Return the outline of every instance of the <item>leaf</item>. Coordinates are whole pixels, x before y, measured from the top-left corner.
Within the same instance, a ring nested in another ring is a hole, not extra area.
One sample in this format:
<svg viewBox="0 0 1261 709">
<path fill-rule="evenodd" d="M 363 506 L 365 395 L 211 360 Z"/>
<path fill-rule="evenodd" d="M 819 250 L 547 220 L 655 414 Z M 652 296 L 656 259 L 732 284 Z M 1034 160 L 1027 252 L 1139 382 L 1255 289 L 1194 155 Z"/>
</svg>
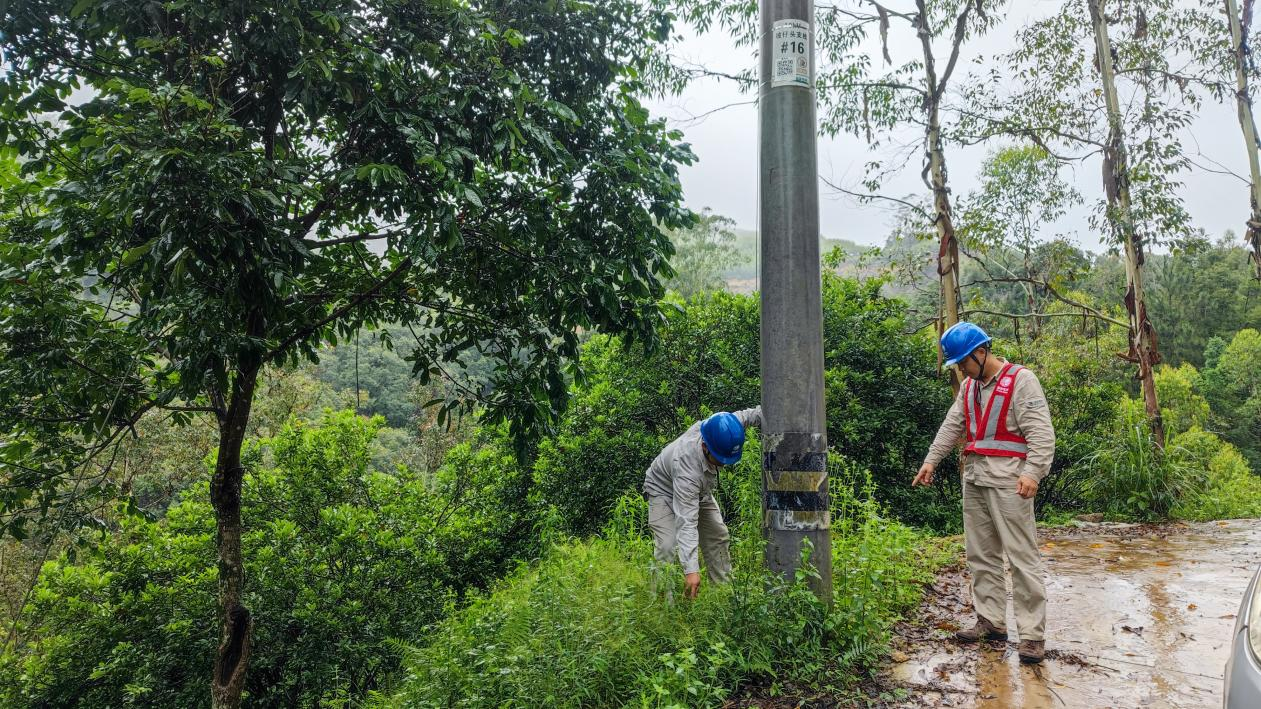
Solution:
<svg viewBox="0 0 1261 709">
<path fill-rule="evenodd" d="M 126 267 L 133 264 L 149 253 L 158 239 L 151 239 L 151 240 L 139 246 L 126 250 L 122 256 L 120 261 L 122 266 Z"/>
</svg>

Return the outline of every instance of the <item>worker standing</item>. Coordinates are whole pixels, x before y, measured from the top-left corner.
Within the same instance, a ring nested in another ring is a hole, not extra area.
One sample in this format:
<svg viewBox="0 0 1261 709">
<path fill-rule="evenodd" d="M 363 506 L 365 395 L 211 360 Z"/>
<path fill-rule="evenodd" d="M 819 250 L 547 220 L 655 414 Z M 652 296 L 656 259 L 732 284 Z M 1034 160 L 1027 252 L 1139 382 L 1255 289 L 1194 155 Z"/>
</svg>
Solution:
<svg viewBox="0 0 1261 709">
<path fill-rule="evenodd" d="M 655 540 L 655 561 L 662 567 L 671 565 L 676 554 L 685 574 L 685 597 L 694 599 L 699 592 L 700 580 L 698 550 L 704 557 L 710 582 L 727 582 L 731 573 L 728 529 L 714 496 L 720 467 L 737 463 L 741 458 L 746 426 L 761 426 L 761 407 L 732 412 L 720 412 L 694 424 L 659 453 L 647 470 L 643 490 L 649 502 L 649 524 Z"/>
<path fill-rule="evenodd" d="M 941 343 L 947 366 L 955 366 L 967 376 L 911 485 L 931 485 L 936 467 L 953 450 L 963 433 L 967 443 L 961 456 L 965 550 L 977 620 L 974 626 L 955 633 L 958 640 L 972 643 L 982 639 L 1006 639 L 1007 597 L 1004 579 L 1004 553 L 1009 561 L 1012 576 L 1014 616 L 1020 642 L 1017 652 L 1024 663 L 1042 662 L 1045 652 L 1046 591 L 1036 533 L 1034 498 L 1041 480 L 1049 470 L 1054 456 L 1055 436 L 1045 395 L 1036 374 L 991 353 L 991 339 L 979 326 L 961 321 L 943 332 Z"/>
</svg>

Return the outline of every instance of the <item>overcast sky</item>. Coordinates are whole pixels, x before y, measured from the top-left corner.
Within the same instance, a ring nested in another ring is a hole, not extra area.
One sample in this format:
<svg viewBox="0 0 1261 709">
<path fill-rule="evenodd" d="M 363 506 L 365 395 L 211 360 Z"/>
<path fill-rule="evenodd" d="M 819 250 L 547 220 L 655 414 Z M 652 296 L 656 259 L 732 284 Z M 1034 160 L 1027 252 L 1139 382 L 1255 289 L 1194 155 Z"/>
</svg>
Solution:
<svg viewBox="0 0 1261 709">
<path fill-rule="evenodd" d="M 733 81 L 704 80 L 695 82 L 682 95 L 649 103 L 653 111 L 681 129 L 699 159 L 695 165 L 683 169 L 682 180 L 688 205 L 694 209 L 709 208 L 735 220 L 741 228 L 757 228 L 757 107 L 751 95 L 741 94 Z M 1248 212 L 1248 187 L 1239 177 L 1198 170 L 1182 174 L 1183 197 L 1195 224 L 1215 239 L 1229 228 L 1240 234 Z M 1184 137 L 1184 147 L 1201 164 L 1212 168 L 1215 161 L 1241 176 L 1247 174 L 1246 155 L 1233 104 L 1205 103 L 1198 119 Z M 825 236 L 845 238 L 866 245 L 881 245 L 889 232 L 893 216 L 888 209 L 842 196 L 820 184 L 821 230 Z M 986 36 L 967 45 L 953 80 L 962 80 L 972 60 L 1008 52 L 1014 47 L 1016 30 L 1035 19 L 1055 12 L 1061 0 L 1019 0 L 1001 25 Z M 874 156 L 865 143 L 851 136 L 819 137 L 819 163 L 821 176 L 859 192 L 865 164 Z M 1103 247 L 1087 223 L 1091 202 L 1101 189 L 1099 159 L 1093 158 L 1066 170 L 1065 175 L 1087 198 L 1087 203 L 1047 229 L 1049 233 L 1067 233 L 1077 244 L 1095 251 Z M 731 73 L 755 65 L 750 48 L 737 48 L 724 34 L 712 33 L 699 37 L 689 34 L 675 53 L 678 58 Z M 947 161 L 953 193 L 965 193 L 976 186 L 976 174 L 987 153 L 997 146 L 979 146 L 970 148 L 948 147 Z M 882 192 L 892 195 L 922 194 L 926 190 L 919 176 L 922 165 L 921 152 L 914 151 L 896 178 L 888 180 Z M 915 37 L 895 23 L 889 37 L 895 63 L 919 51 Z M 864 49 L 879 55 L 874 41 Z"/>
</svg>

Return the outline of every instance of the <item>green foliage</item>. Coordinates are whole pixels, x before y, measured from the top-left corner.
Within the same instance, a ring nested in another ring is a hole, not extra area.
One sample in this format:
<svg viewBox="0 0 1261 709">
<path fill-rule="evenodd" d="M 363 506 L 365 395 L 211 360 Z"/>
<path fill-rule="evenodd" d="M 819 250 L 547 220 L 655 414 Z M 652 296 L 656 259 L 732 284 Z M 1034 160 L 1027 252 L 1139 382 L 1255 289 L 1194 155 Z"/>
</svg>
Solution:
<svg viewBox="0 0 1261 709">
<path fill-rule="evenodd" d="M 837 641 L 841 667 L 855 669 L 872 665 L 884 650 L 888 630 L 903 611 L 913 607 L 920 598 L 923 585 L 932 581 L 933 570 L 951 561 L 957 552 L 954 545 L 939 539 L 929 539 L 894 519 L 875 497 L 876 488 L 869 473 L 841 456 L 834 456 L 829 465 L 829 482 L 832 492 L 834 605 L 828 619 L 829 632 Z"/>
<path fill-rule="evenodd" d="M 484 412 L 523 440 L 546 426 L 567 403 L 566 369 L 576 360 L 579 330 L 617 331 L 630 340 L 652 339 L 671 246 L 659 229 L 688 226 L 676 169 L 693 158 L 678 133 L 651 117 L 638 99 L 637 67 L 669 31 L 670 16 L 629 0 L 571 4 L 562 13 L 545 0 L 495 4 L 358 2 L 264 5 L 219 0 L 165 5 L 157 22 L 149 7 L 129 2 L 35 0 L 0 5 L 6 67 L 0 78 L 0 139 L 18 154 L 20 184 L 7 184 L 0 210 L 0 420 L 4 460 L 22 464 L 20 479 L 0 496 L 3 510 L 42 509 L 58 499 L 65 472 L 150 409 L 192 404 L 227 408 L 233 427 L 248 416 L 249 390 L 263 366 L 317 359 L 322 345 L 347 340 L 365 324 L 398 323 L 415 330 L 409 361 L 421 380 L 455 377 L 474 351 L 496 363 Z"/>
<path fill-rule="evenodd" d="M 1202 471 L 1200 487 L 1185 497 L 1174 512 L 1179 519 L 1207 520 L 1261 517 L 1261 479 L 1250 469 L 1246 460 L 1235 447 L 1222 441 L 1212 434 L 1197 430 L 1192 430 L 1172 440 L 1172 445 L 1185 448 L 1196 447 L 1192 458 Z"/>
<path fill-rule="evenodd" d="M 1203 383 L 1205 394 L 1212 408 L 1214 429 L 1220 431 L 1222 438 L 1235 445 L 1248 461 L 1252 470 L 1261 470 L 1261 332 L 1251 328 L 1239 331 L 1228 344 L 1212 343 L 1207 347 Z"/>
<path fill-rule="evenodd" d="M 337 391 L 359 392 L 357 411 L 367 416 L 381 415 L 391 427 L 407 428 L 415 414 L 415 403 L 409 398 L 412 382 L 412 367 L 402 355 L 386 344 L 397 340 L 405 343 L 410 337 L 405 328 L 389 336 L 380 331 L 363 332 L 322 354 L 317 370 L 320 380 Z"/>
<path fill-rule="evenodd" d="M 399 665 L 388 639 L 418 637 L 466 588 L 484 586 L 504 572 L 529 541 L 529 526 L 511 512 L 519 494 L 505 471 L 512 454 L 485 449 L 474 461 L 455 457 L 436 481 L 398 469 L 389 474 L 371 469 L 372 443 L 382 423 L 344 413 L 330 414 L 316 426 L 294 421 L 274 439 L 251 446 L 249 455 L 256 465 L 264 456 L 277 462 L 246 477 L 243 504 L 248 603 L 256 622 L 247 693 L 251 707 L 318 706 L 339 697 L 360 698 L 382 687 Z M 47 564 L 22 622 L 24 644 L 0 660 L 0 704 L 7 706 L 206 706 L 210 699 L 203 680 L 217 644 L 216 621 L 215 523 L 203 482 L 157 522 L 132 517 L 77 562 L 65 557 Z"/>
<path fill-rule="evenodd" d="M 1202 387 L 1199 373 L 1193 365 L 1186 363 L 1177 368 L 1166 366 L 1162 367 L 1155 373 L 1154 378 L 1166 432 L 1171 437 L 1195 428 L 1202 428 L 1208 424 L 1209 416 L 1209 402 L 1199 393 Z"/>
<path fill-rule="evenodd" d="M 1119 406 L 1130 378 L 1125 364 L 1113 355 L 1126 348 L 1123 329 L 1071 318 L 1057 317 L 1048 319 L 1035 342 L 1021 344 L 1001 340 L 997 348 L 1000 353 L 1032 368 L 1038 375 L 1048 400 L 1056 435 L 1056 452 L 1050 472 L 1040 482 L 1036 504 L 1041 512 L 1047 505 L 1063 509 L 1080 509 L 1088 504 L 1087 484 L 1095 475 L 1089 463 L 1099 449 L 1110 446 L 1120 428 L 1117 422 Z M 1063 306 L 1057 305 L 1048 310 L 1054 313 L 1063 312 Z"/>
<path fill-rule="evenodd" d="M 957 477 L 949 464 L 941 471 L 936 495 L 928 495 L 910 488 L 908 481 L 921 462 L 951 401 L 951 390 L 937 370 L 935 345 L 927 335 L 911 335 L 905 302 L 881 296 L 882 280 L 861 281 L 825 275 L 823 289 L 825 400 L 830 448 L 858 467 L 869 471 L 875 484 L 875 495 L 903 521 L 943 530 L 957 521 Z"/>
<path fill-rule="evenodd" d="M 600 529 L 618 496 L 641 487 L 644 471 L 663 446 L 698 419 L 714 410 L 731 410 L 755 405 L 760 399 L 759 308 L 754 297 L 717 293 L 695 298 L 670 314 L 660 334 L 662 346 L 650 352 L 612 338 L 593 338 L 584 348 L 583 367 L 587 374 L 555 436 L 541 441 L 534 469 L 536 499 L 541 507 L 554 506 L 569 531 L 583 536 Z M 949 403 L 950 391 L 937 376 L 933 344 L 925 337 L 907 335 L 906 305 L 880 295 L 881 282 L 841 278 L 830 273 L 823 276 L 825 396 L 830 447 L 873 474 L 877 496 L 908 522 L 946 527 L 956 520 L 955 497 L 946 474 L 937 495 L 925 495 L 908 489 L 907 478 L 918 465 Z"/>
<path fill-rule="evenodd" d="M 805 569 L 791 585 L 762 571 L 757 467 L 743 465 L 723 477 L 733 494 L 737 523 L 732 526 L 735 577 L 729 585 L 705 585 L 697 601 L 665 603 L 663 584 L 674 585 L 674 598 L 681 598 L 681 577 L 674 568 L 663 578 L 651 573 L 652 541 L 644 536 L 646 505 L 637 495 L 624 496 L 603 538 L 555 545 L 538 563 L 522 569 L 439 624 L 421 645 L 410 649 L 400 694 L 381 705 L 416 707 L 482 707 L 519 705 L 685 707 L 718 705 L 744 683 L 757 680 L 813 682 L 825 672 L 844 675 L 875 654 L 898 614 L 918 600 L 921 586 L 954 550 L 934 548 L 925 539 L 883 515 L 861 473 L 847 463 L 834 488 L 836 522 L 833 551 L 838 606 L 829 613 L 803 585 Z M 854 480 L 865 486 L 867 493 L 849 487 Z"/>
<path fill-rule="evenodd" d="M 641 488 L 644 472 L 662 447 L 711 410 L 732 410 L 755 405 L 759 401 L 758 304 L 755 298 L 719 293 L 705 295 L 670 313 L 660 333 L 661 345 L 650 353 L 612 338 L 593 338 L 583 349 L 583 368 L 587 372 L 586 385 L 579 387 L 556 436 L 542 441 L 534 471 L 539 505 L 556 507 L 568 530 L 581 536 L 600 530 L 611 507 L 624 492 Z"/>
<path fill-rule="evenodd" d="M 1158 447 L 1148 426 L 1142 403 L 1125 397 L 1121 404 L 1117 429 L 1105 445 L 1081 463 L 1091 476 L 1086 485 L 1086 491 L 1094 509 L 1119 517 L 1146 520 L 1168 519 L 1173 516 L 1180 501 L 1196 488 L 1195 469 L 1187 464 L 1184 459 Z"/>
<path fill-rule="evenodd" d="M 668 234 L 676 252 L 669 262 L 676 274 L 667 281 L 667 285 L 686 299 L 707 291 L 722 290 L 725 285 L 723 274 L 733 267 L 741 264 L 746 258 L 736 249 L 735 221 L 713 213 L 707 209 L 701 213 L 697 222 L 689 228 L 670 230 Z"/>
<path fill-rule="evenodd" d="M 1145 281 L 1151 318 L 1160 336 L 1160 351 L 1166 361 L 1176 365 L 1187 362 L 1203 368 L 1206 346 L 1211 338 L 1237 332 L 1240 328 L 1255 327 L 1261 322 L 1261 284 L 1242 265 L 1247 263 L 1247 250 L 1241 247 L 1234 234 L 1228 233 L 1215 243 L 1202 239 L 1194 239 L 1168 254 L 1149 255 Z"/>
</svg>

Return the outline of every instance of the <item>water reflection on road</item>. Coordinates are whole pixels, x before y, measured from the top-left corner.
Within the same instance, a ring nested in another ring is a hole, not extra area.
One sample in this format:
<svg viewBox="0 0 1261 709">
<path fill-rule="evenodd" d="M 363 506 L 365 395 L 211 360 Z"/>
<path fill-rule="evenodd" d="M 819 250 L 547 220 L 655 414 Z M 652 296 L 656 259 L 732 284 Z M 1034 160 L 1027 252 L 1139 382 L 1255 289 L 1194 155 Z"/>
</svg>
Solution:
<svg viewBox="0 0 1261 709">
<path fill-rule="evenodd" d="M 892 668 L 891 680 L 911 692 L 905 707 L 974 707 L 980 709 L 1146 707 L 1161 708 L 1220 707 L 1223 671 L 1241 596 L 1261 556 L 1261 521 L 1249 520 L 1147 528 L 1092 527 L 1051 536 L 1042 549 L 1046 560 L 1049 602 L 1047 632 L 1048 660 L 1041 666 L 1021 666 L 1015 652 L 1015 619 L 1009 616 L 1010 642 L 963 648 L 947 640 L 951 620 L 968 621 L 963 580 L 942 580 L 935 604 L 941 619 L 931 637 L 904 636 L 897 647 L 908 659 Z"/>
</svg>

